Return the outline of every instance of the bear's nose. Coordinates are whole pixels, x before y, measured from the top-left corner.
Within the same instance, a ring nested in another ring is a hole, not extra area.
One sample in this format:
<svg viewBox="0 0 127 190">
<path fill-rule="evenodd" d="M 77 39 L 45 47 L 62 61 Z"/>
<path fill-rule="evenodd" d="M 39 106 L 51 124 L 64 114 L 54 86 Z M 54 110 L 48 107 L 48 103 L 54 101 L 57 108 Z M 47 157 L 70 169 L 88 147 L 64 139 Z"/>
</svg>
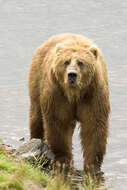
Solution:
<svg viewBox="0 0 127 190">
<path fill-rule="evenodd" d="M 77 72 L 69 72 L 68 75 L 68 79 L 70 84 L 71 84 L 75 83 L 77 76 Z"/>
<path fill-rule="evenodd" d="M 76 78 L 77 77 L 77 73 L 71 72 L 72 73 L 68 73 L 68 77 L 71 78 Z"/>
</svg>

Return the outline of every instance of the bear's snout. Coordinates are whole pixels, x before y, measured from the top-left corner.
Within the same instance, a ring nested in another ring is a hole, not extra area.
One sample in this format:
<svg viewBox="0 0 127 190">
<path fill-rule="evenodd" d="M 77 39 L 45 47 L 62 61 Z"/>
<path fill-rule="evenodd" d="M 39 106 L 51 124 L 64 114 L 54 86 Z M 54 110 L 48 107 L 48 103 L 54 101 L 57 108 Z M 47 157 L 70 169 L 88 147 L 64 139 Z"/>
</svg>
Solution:
<svg viewBox="0 0 127 190">
<path fill-rule="evenodd" d="M 68 73 L 68 81 L 70 85 L 74 84 L 76 82 L 77 76 L 77 72 L 75 71 L 71 71 L 69 72 Z"/>
</svg>

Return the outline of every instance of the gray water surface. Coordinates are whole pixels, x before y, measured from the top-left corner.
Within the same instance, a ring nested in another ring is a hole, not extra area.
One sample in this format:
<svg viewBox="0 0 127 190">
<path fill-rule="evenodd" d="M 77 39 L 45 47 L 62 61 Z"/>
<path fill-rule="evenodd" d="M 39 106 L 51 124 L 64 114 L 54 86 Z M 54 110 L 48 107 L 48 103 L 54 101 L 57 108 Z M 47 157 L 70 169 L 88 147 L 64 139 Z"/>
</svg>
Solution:
<svg viewBox="0 0 127 190">
<path fill-rule="evenodd" d="M 108 1 L 100 0 L 56 0 L 52 1 L 42 0 L 21 1 L 15 0 L 0 0 L 0 137 L 4 138 L 5 142 L 14 146 L 19 146 L 19 138 L 24 136 L 27 141 L 29 137 L 28 122 L 29 101 L 27 83 L 28 71 L 32 56 L 35 49 L 51 36 L 55 34 L 67 32 L 82 34 L 95 41 L 103 52 L 107 63 L 109 78 L 111 107 L 112 110 L 110 120 L 110 132 L 108 140 L 107 154 L 104 161 L 103 168 L 106 178 L 106 182 L 115 189 L 120 190 L 126 190 L 127 184 L 127 97 L 127 63 L 126 59 L 127 51 L 127 1 L 113 0 Z M 75 164 L 79 169 L 82 168 L 82 156 L 80 148 L 80 141 L 78 137 L 79 130 L 77 129 L 74 136 L 74 150 Z"/>
</svg>

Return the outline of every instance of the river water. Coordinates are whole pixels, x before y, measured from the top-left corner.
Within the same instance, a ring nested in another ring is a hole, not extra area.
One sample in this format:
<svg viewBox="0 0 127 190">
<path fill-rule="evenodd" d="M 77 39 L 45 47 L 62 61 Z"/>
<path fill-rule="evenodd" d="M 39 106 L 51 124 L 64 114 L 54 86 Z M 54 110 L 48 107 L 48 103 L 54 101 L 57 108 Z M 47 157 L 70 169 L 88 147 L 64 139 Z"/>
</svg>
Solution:
<svg viewBox="0 0 127 190">
<path fill-rule="evenodd" d="M 127 1 L 113 0 L 108 1 L 102 0 L 54 0 L 35 0 L 28 1 L 8 0 L 0 0 L 0 137 L 4 139 L 5 142 L 14 146 L 20 145 L 19 138 L 24 136 L 27 141 L 29 137 L 28 122 L 29 100 L 28 96 L 27 79 L 29 67 L 34 50 L 51 36 L 58 33 L 70 32 L 75 33 L 82 34 L 95 41 L 103 52 L 107 65 L 109 78 L 111 107 L 112 110 L 110 118 L 110 132 L 108 140 L 107 153 L 104 161 L 103 168 L 106 178 L 106 182 L 113 189 L 122 190 L 126 190 L 127 184 L 127 97 L 127 64 L 126 60 L 127 50 Z M 73 143 L 74 150 L 75 166 L 81 169 L 82 167 L 82 156 L 80 146 L 80 141 L 78 136 L 79 130 L 77 129 L 74 134 Z"/>
</svg>

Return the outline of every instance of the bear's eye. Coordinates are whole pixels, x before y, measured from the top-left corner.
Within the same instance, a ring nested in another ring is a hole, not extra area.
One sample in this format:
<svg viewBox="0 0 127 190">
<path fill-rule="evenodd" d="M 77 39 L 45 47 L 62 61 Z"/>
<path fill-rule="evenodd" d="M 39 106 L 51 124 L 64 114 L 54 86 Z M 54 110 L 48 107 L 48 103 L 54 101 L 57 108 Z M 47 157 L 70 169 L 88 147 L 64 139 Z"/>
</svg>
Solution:
<svg viewBox="0 0 127 190">
<path fill-rule="evenodd" d="M 68 60 L 64 62 L 65 67 L 66 66 L 70 64 L 70 60 Z"/>
<path fill-rule="evenodd" d="M 81 67 L 85 64 L 83 62 L 79 61 L 77 63 L 79 67 Z"/>
</svg>

